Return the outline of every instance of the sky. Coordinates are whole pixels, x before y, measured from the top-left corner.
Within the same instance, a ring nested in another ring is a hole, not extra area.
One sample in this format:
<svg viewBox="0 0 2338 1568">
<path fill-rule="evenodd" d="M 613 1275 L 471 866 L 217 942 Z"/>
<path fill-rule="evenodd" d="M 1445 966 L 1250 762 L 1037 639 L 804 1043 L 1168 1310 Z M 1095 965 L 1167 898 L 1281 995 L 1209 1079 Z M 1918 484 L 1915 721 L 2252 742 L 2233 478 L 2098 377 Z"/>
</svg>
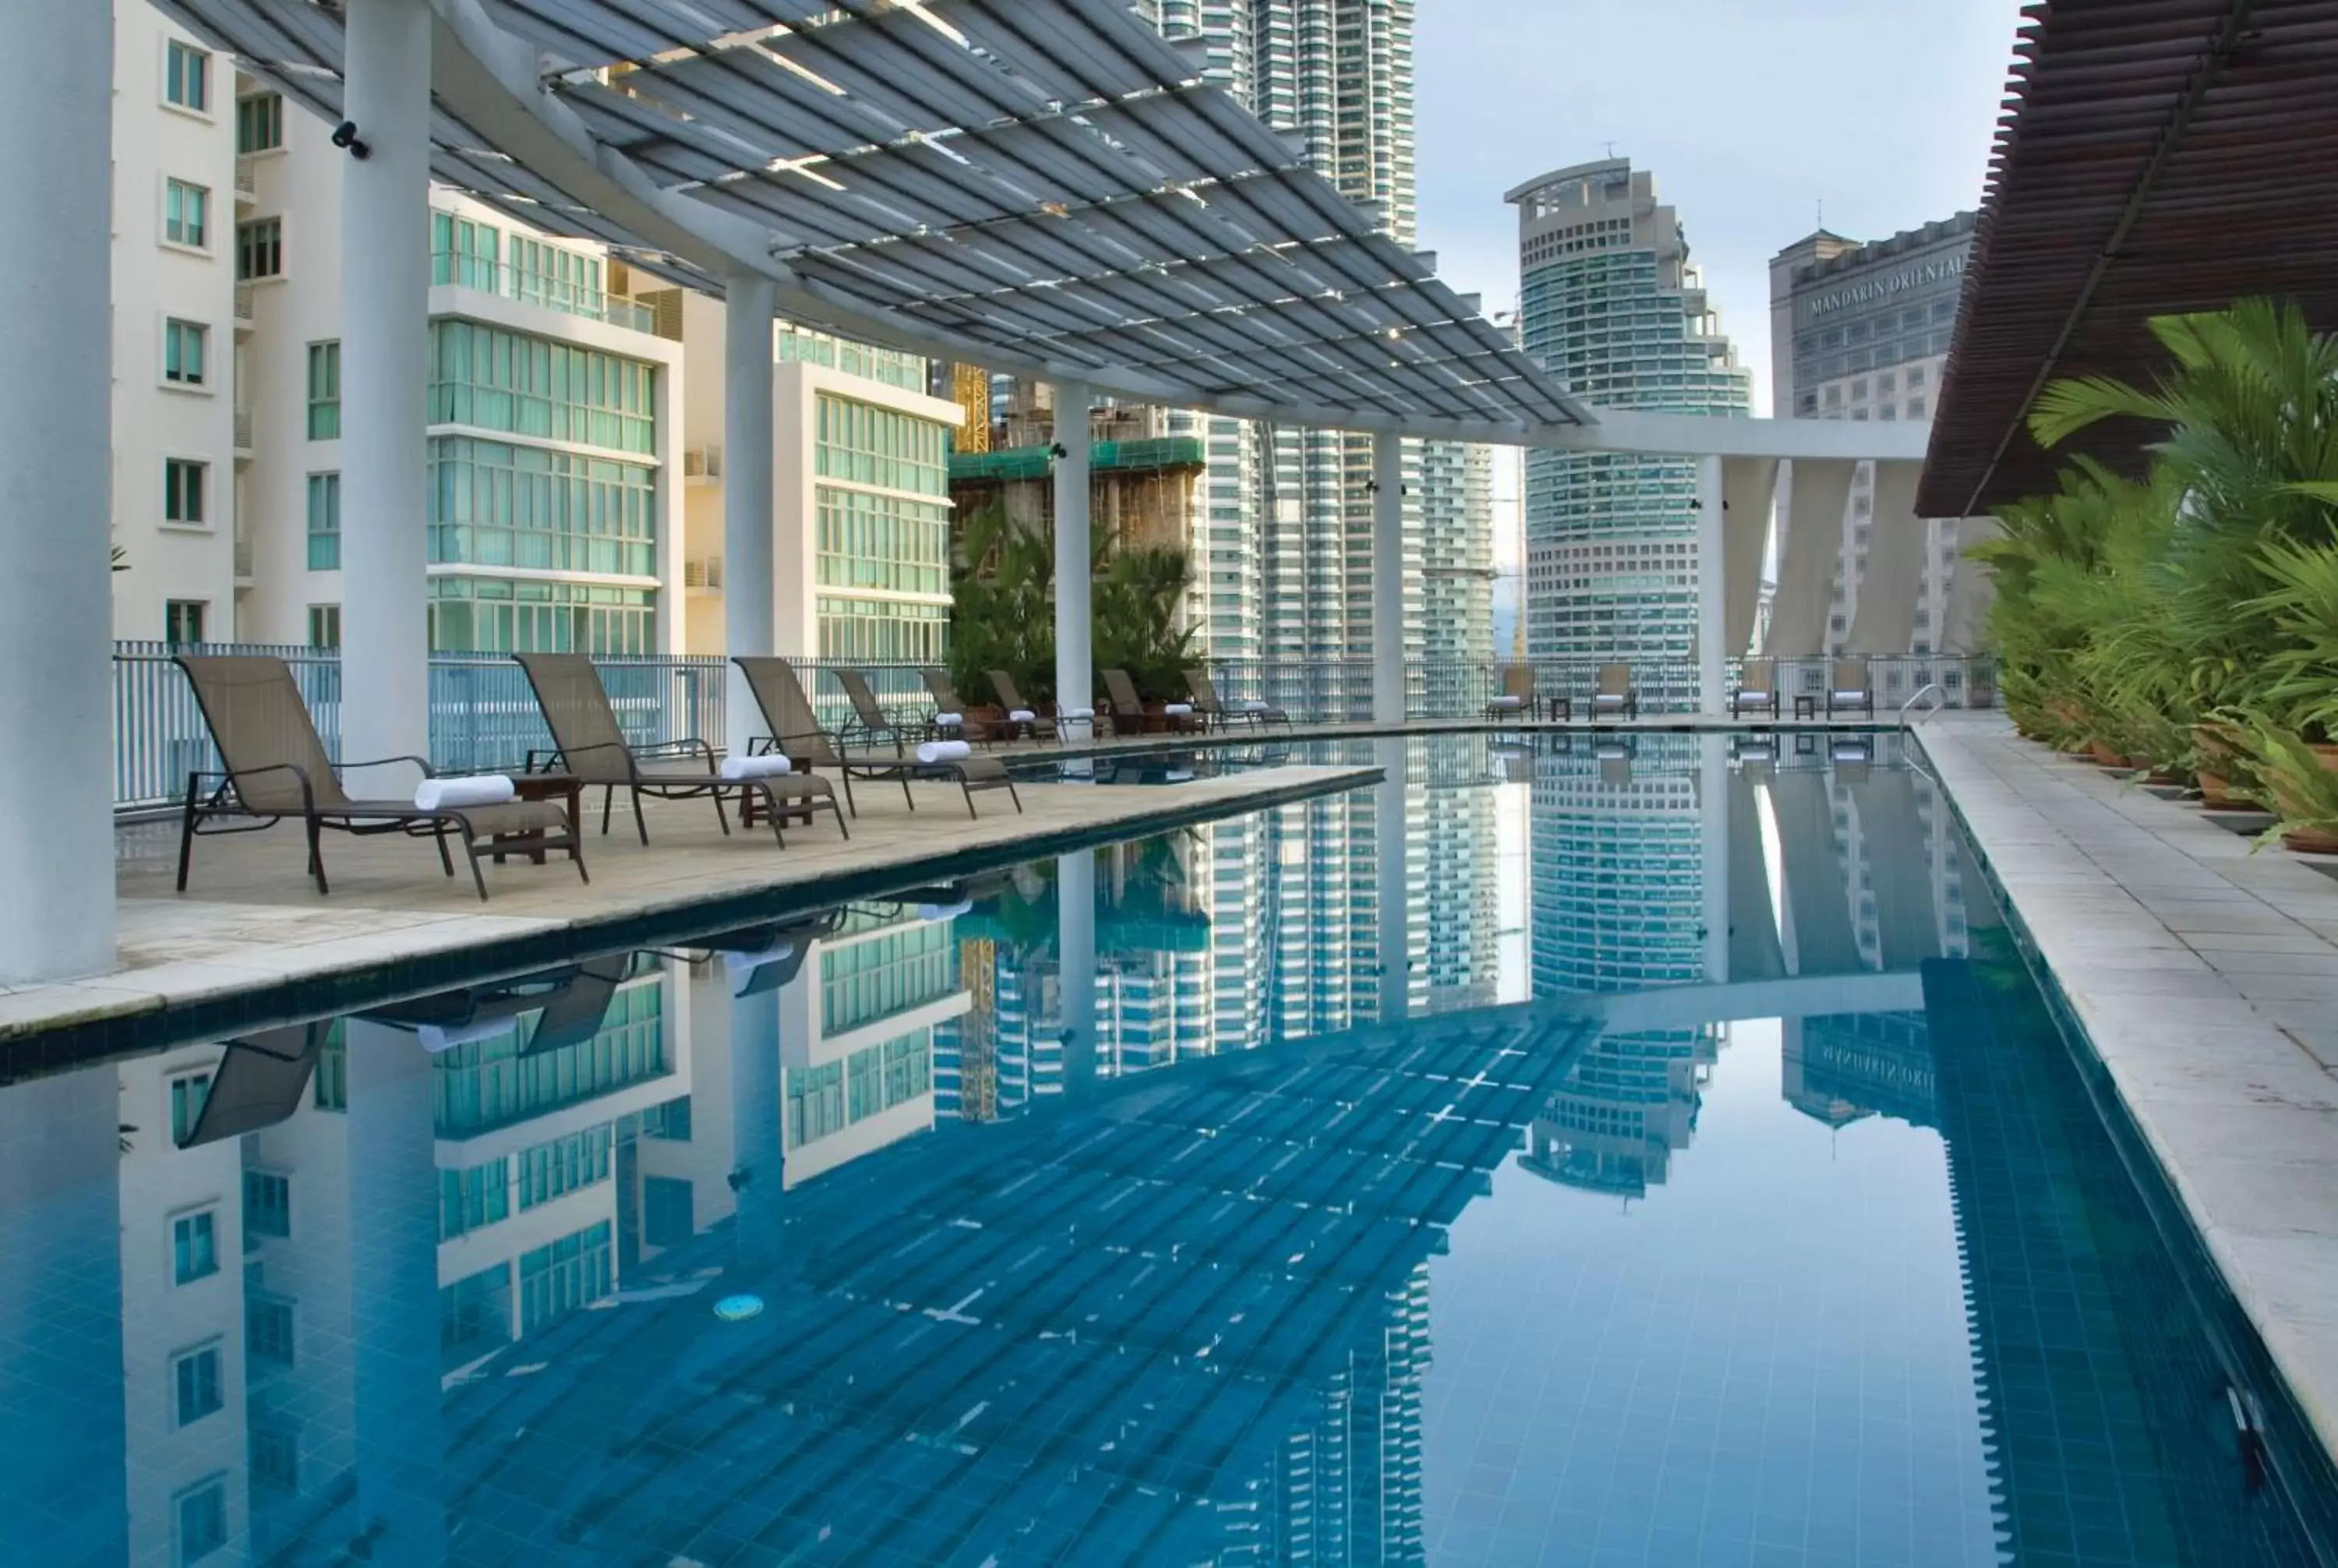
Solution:
<svg viewBox="0 0 2338 1568">
<path fill-rule="evenodd" d="M 1725 331 L 1754 374 L 1757 412 L 1768 412 L 1768 258 L 1820 225 L 1851 238 L 1872 240 L 1978 204 L 2019 15 L 2018 0 L 1419 0 L 1415 40 L 1419 244 L 1438 253 L 1439 275 L 1459 290 L 1481 294 L 1488 313 L 1514 307 L 1518 291 L 1515 214 L 1502 193 L 1540 173 L 1614 153 L 1655 174 L 1659 200 L 1675 207 Z"/>
</svg>

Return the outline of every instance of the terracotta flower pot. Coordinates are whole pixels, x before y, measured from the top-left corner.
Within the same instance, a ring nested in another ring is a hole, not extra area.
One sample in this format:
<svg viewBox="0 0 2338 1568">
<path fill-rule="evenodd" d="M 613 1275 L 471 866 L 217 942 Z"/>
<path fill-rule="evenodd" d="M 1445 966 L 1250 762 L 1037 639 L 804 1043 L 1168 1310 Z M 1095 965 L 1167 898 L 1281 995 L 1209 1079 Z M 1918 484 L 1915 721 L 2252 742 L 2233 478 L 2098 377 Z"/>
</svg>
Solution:
<svg viewBox="0 0 2338 1568">
<path fill-rule="evenodd" d="M 2226 810 L 2255 808 L 2256 803 L 2234 789 L 2231 775 L 2219 769 L 2238 757 L 2237 730 L 2222 723 L 2195 724 L 2191 733 L 2199 761 L 2198 782 L 2206 808 Z"/>
<path fill-rule="evenodd" d="M 2092 741 L 2089 747 L 2089 754 L 2092 760 L 2098 765 L 2109 769 L 2127 769 L 2133 766 L 2130 760 L 2121 755 L 2102 741 Z"/>
<path fill-rule="evenodd" d="M 2283 831 L 2282 843 L 2293 852 L 2314 854 L 2338 854 L 2338 834 L 2317 828 L 2300 828 Z M 2284 818 L 2304 816 L 2312 808 L 2294 796 L 2275 775 L 2272 779 L 2275 808 Z M 2338 774 L 2338 745 L 2316 744 L 2308 747 L 2324 770 Z"/>
</svg>

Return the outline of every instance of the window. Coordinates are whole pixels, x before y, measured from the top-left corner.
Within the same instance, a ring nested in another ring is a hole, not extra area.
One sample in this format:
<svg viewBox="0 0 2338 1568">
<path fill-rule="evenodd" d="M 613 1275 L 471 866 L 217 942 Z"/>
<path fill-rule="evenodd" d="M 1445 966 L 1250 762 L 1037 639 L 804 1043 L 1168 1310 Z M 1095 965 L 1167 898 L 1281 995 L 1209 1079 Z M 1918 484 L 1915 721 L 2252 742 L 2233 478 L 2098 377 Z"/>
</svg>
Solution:
<svg viewBox="0 0 2338 1568">
<path fill-rule="evenodd" d="M 283 107 L 281 96 L 273 92 L 239 97 L 236 112 L 237 149 L 238 154 L 249 154 L 278 149 L 283 145 Z"/>
<path fill-rule="evenodd" d="M 254 1488 L 283 1495 L 297 1495 L 300 1490 L 300 1446 L 298 1427 L 281 1424 L 284 1418 L 279 1414 L 265 1424 L 254 1423 L 249 1436 L 249 1465 Z"/>
<path fill-rule="evenodd" d="M 281 219 L 270 218 L 241 224 L 238 230 L 237 276 L 241 281 L 280 276 L 282 270 L 281 241 Z"/>
<path fill-rule="evenodd" d="M 183 1144 L 191 1135 L 209 1091 L 211 1076 L 209 1071 L 181 1075 L 170 1081 L 169 1090 L 173 1143 Z M 201 616 L 197 620 L 199 632 Z M 187 641 L 200 641 L 200 637 Z"/>
<path fill-rule="evenodd" d="M 1864 377 L 1853 380 L 1851 385 L 1851 397 L 1853 401 L 1863 401 L 1869 397 L 1869 384 Z"/>
<path fill-rule="evenodd" d="M 182 1427 L 218 1411 L 222 1406 L 221 1359 L 217 1342 L 175 1355 L 172 1359 L 174 1426 Z"/>
<path fill-rule="evenodd" d="M 290 1178 L 279 1172 L 248 1169 L 243 1175 L 244 1226 L 247 1235 L 290 1236 Z"/>
<path fill-rule="evenodd" d="M 205 642 L 207 602 L 178 601 L 165 602 L 165 640 L 173 646 L 198 645 Z M 206 1074 L 202 1081 L 207 1087 L 209 1080 Z M 176 1121 L 176 1106 L 174 1102 L 174 1124 Z"/>
<path fill-rule="evenodd" d="M 307 476 L 307 565 L 310 571 L 333 571 L 340 568 L 340 475 L 337 472 L 319 472 Z M 334 646 L 338 646 L 339 614 L 337 607 L 333 623 L 336 634 Z"/>
<path fill-rule="evenodd" d="M 227 1539 L 227 1499 L 225 1476 L 217 1476 L 202 1482 L 175 1495 L 172 1507 L 176 1562 L 182 1568 L 203 1559 L 223 1547 Z"/>
<path fill-rule="evenodd" d="M 176 1285 L 185 1285 L 217 1273 L 219 1267 L 216 1242 L 215 1211 L 208 1209 L 178 1217 L 172 1222 L 173 1279 Z"/>
<path fill-rule="evenodd" d="M 172 39 L 166 45 L 164 96 L 168 103 L 200 113 L 208 113 L 211 54 L 190 44 Z"/>
<path fill-rule="evenodd" d="M 294 1363 L 294 1321 L 292 1302 L 257 1291 L 246 1297 L 246 1352 L 254 1358 L 284 1367 Z"/>
<path fill-rule="evenodd" d="M 197 460 L 169 458 L 165 460 L 163 510 L 165 523 L 199 527 L 207 524 L 206 493 L 208 464 Z"/>
<path fill-rule="evenodd" d="M 1910 368 L 1906 374 L 1906 387 L 1912 391 L 1923 387 L 1926 380 L 1926 369 L 1921 366 Z"/>
<path fill-rule="evenodd" d="M 1911 397 L 1907 403 L 1907 416 L 1911 419 L 1921 419 L 1926 417 L 1926 399 L 1920 397 Z"/>
<path fill-rule="evenodd" d="M 163 378 L 169 384 L 192 387 L 202 387 L 206 382 L 208 328 L 204 325 L 173 318 L 165 320 L 163 348 Z"/>
<path fill-rule="evenodd" d="M 340 605 L 335 603 L 309 605 L 307 615 L 309 646 L 319 649 L 337 649 L 340 646 L 341 628 Z"/>
<path fill-rule="evenodd" d="M 170 243 L 200 249 L 206 245 L 209 191 L 206 188 L 172 178 L 165 182 L 164 239 Z"/>
<path fill-rule="evenodd" d="M 309 440 L 337 439 L 340 433 L 339 382 L 340 364 L 340 346 L 337 339 L 310 343 L 308 349 L 308 436 Z"/>
<path fill-rule="evenodd" d="M 693 1205 L 694 1189 L 689 1181 L 653 1176 L 643 1178 L 643 1241 L 651 1246 L 664 1247 L 687 1242 L 695 1232 Z"/>
</svg>

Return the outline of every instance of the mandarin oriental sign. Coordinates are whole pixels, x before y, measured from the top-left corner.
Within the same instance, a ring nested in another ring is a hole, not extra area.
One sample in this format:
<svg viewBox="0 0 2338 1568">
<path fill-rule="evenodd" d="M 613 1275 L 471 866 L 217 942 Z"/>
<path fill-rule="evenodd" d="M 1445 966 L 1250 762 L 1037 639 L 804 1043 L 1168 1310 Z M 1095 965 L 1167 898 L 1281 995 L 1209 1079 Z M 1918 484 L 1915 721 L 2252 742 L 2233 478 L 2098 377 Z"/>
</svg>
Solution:
<svg viewBox="0 0 2338 1568">
<path fill-rule="evenodd" d="M 1961 278 L 1966 267 L 1966 251 L 1961 248 L 1952 253 L 1914 264 L 1883 276 L 1860 280 L 1812 297 L 1806 301 L 1806 313 L 1812 318 L 1826 316 L 1851 308 L 1888 300 L 1913 289 Z"/>
</svg>

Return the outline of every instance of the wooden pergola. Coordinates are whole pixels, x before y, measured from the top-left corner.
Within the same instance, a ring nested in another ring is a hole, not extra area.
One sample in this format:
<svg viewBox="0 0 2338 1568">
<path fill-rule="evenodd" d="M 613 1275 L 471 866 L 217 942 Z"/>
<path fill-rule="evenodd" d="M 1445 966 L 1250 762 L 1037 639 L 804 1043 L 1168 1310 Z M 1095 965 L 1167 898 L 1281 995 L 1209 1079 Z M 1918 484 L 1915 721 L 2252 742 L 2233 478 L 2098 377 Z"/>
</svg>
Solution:
<svg viewBox="0 0 2338 1568">
<path fill-rule="evenodd" d="M 2025 6 L 1977 236 L 1916 505 L 1922 515 L 1968 516 L 2047 488 L 2079 451 L 2132 469 L 2154 432 L 2127 421 L 2107 422 L 2049 454 L 2030 438 L 2026 416 L 2039 389 L 2057 378 L 2098 375 L 2151 383 L 2166 361 L 2145 323 L 2156 314 L 2218 309 L 2241 297 L 2294 299 L 2318 329 L 2338 328 L 2338 0 L 2037 0 Z"/>
</svg>

